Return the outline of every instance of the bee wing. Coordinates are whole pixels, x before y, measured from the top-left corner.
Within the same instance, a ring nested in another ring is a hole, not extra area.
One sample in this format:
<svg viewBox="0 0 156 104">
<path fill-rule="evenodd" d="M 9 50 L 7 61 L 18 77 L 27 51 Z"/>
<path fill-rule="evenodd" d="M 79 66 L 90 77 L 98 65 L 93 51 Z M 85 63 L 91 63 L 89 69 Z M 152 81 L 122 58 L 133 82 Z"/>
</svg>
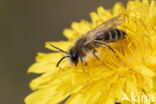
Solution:
<svg viewBox="0 0 156 104">
<path fill-rule="evenodd" d="M 105 22 L 104 22 L 92 30 L 86 33 L 87 37 L 87 41 L 84 43 L 85 45 L 90 43 L 90 42 L 94 41 L 96 37 L 108 31 L 113 28 L 115 28 L 124 22 L 125 20 L 121 15 L 121 14 L 117 16 L 112 18 Z"/>
</svg>

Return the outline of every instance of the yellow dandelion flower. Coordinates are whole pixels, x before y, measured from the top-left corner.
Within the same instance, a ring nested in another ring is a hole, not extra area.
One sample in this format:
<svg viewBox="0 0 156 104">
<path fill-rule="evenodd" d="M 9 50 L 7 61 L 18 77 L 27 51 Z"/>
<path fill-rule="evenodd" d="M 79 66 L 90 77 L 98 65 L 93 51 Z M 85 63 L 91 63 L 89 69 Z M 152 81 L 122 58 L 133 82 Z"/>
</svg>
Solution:
<svg viewBox="0 0 156 104">
<path fill-rule="evenodd" d="M 110 46 L 114 49 L 118 56 L 114 55 L 113 52 L 106 47 L 101 47 L 97 49 L 101 61 L 99 61 L 91 55 L 84 66 L 80 63 L 76 66 L 70 65 L 68 61 L 64 60 L 60 63 L 60 68 L 57 68 L 56 65 L 60 58 L 64 57 L 64 53 L 59 52 L 51 53 L 39 53 L 36 59 L 36 63 L 31 66 L 28 71 L 30 73 L 37 73 L 42 75 L 35 79 L 30 83 L 31 89 L 35 91 L 25 98 L 25 104 L 55 104 L 59 103 L 68 98 L 65 104 L 114 104 L 115 102 L 119 102 L 123 104 L 129 104 L 133 103 L 146 104 L 155 103 L 156 101 L 156 81 L 156 20 L 156 0 L 133 0 L 128 2 L 126 8 L 120 3 L 116 3 L 112 10 L 107 10 L 102 7 L 98 7 L 97 12 L 90 12 L 92 22 L 90 22 L 83 20 L 79 22 L 73 22 L 70 29 L 64 29 L 64 36 L 68 38 L 68 41 L 52 42 L 47 42 L 46 45 L 47 49 L 56 50 L 50 46 L 52 44 L 66 51 L 68 51 L 74 45 L 74 41 L 78 39 L 83 34 L 85 34 L 96 27 L 100 24 L 120 14 L 124 14 L 126 21 L 121 25 L 117 27 L 126 32 L 127 35 L 126 38 L 116 42 L 110 43 Z M 107 67 L 101 62 L 103 62 L 109 67 Z"/>
</svg>

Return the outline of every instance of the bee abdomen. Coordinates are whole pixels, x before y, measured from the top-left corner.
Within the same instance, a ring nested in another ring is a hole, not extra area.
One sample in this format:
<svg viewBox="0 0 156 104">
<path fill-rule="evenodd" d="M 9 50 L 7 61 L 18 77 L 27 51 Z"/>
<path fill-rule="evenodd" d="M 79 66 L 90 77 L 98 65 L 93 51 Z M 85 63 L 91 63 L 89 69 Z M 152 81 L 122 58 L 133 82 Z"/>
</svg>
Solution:
<svg viewBox="0 0 156 104">
<path fill-rule="evenodd" d="M 98 37 L 97 36 L 97 40 L 102 40 L 106 42 L 111 42 L 116 41 L 122 39 L 123 39 L 126 34 L 124 31 L 117 29 L 112 29 L 102 35 Z"/>
</svg>

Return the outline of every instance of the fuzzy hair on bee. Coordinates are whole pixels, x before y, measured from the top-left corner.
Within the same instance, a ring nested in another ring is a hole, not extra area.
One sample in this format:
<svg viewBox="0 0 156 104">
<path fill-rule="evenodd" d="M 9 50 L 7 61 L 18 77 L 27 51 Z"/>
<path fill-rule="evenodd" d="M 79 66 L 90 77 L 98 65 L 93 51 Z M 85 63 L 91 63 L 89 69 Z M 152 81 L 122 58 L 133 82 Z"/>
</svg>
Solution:
<svg viewBox="0 0 156 104">
<path fill-rule="evenodd" d="M 125 20 L 125 18 L 123 18 L 121 14 L 119 15 L 114 17 L 104 22 L 98 26 L 88 32 L 84 35 L 83 35 L 79 38 L 77 40 L 71 49 L 67 52 L 53 45 L 51 45 L 51 46 L 59 51 L 67 54 L 66 56 L 62 57 L 59 61 L 56 66 L 58 67 L 61 61 L 66 58 L 69 58 L 71 63 L 77 65 L 79 61 L 80 62 L 83 64 L 84 58 L 86 58 L 88 53 L 91 52 L 96 59 L 100 60 L 100 59 L 96 54 L 96 48 L 98 48 L 102 46 L 108 47 L 115 55 L 116 53 L 113 49 L 109 44 L 111 42 L 115 42 L 119 40 L 124 39 L 126 34 L 123 30 L 118 29 L 117 26 L 121 25 Z"/>
</svg>

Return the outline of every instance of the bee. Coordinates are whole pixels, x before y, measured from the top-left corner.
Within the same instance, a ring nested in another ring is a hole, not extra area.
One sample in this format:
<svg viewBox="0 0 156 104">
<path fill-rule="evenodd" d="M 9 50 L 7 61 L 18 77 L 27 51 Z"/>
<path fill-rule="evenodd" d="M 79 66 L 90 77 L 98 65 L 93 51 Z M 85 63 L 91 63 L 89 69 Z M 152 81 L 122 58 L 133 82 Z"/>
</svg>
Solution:
<svg viewBox="0 0 156 104">
<path fill-rule="evenodd" d="M 93 56 L 97 59 L 100 60 L 98 56 L 96 54 L 96 48 L 98 48 L 102 46 L 106 46 L 107 47 L 111 50 L 116 54 L 114 50 L 112 49 L 108 43 L 113 42 L 115 42 L 124 38 L 125 38 L 126 33 L 116 27 L 120 25 L 126 20 L 120 15 L 114 17 L 104 22 L 98 26 L 88 32 L 84 35 L 83 35 L 79 38 L 71 49 L 67 52 L 59 48 L 52 45 L 51 46 L 56 49 L 62 52 L 67 54 L 67 55 L 61 58 L 58 62 L 56 66 L 58 67 L 61 61 L 66 58 L 69 58 L 71 62 L 72 63 L 76 65 L 80 62 L 83 64 L 83 58 L 85 58 L 86 57 L 88 52 L 92 52 Z"/>
</svg>

